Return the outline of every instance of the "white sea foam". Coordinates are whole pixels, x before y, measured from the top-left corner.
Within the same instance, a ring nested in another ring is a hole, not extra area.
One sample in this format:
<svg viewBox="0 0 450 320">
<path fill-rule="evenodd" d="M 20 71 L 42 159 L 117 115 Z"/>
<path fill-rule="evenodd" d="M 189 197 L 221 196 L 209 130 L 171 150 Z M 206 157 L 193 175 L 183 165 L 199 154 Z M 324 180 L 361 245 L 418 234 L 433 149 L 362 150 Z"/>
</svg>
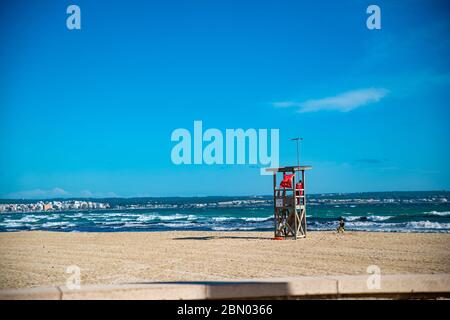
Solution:
<svg viewBox="0 0 450 320">
<path fill-rule="evenodd" d="M 233 217 L 212 217 L 211 219 L 215 222 L 221 222 L 230 220 L 234 220 L 237 218 Z"/>
<path fill-rule="evenodd" d="M 141 228 L 146 227 L 146 225 L 138 222 L 127 222 L 120 228 Z M 115 228 L 117 228 L 116 226 Z"/>
<path fill-rule="evenodd" d="M 385 221 L 390 219 L 394 216 L 379 216 L 371 215 L 367 217 L 368 220 L 375 221 Z"/>
<path fill-rule="evenodd" d="M 407 228 L 420 229 L 450 229 L 450 223 L 443 223 L 427 221 L 410 221 L 412 222 L 408 222 L 406 225 Z"/>
<path fill-rule="evenodd" d="M 77 224 L 70 223 L 66 221 L 60 221 L 58 222 L 47 222 L 42 225 L 42 227 L 46 228 L 63 227 L 75 227 L 76 225 Z"/>
<path fill-rule="evenodd" d="M 259 222 L 270 221 L 272 218 L 272 216 L 268 216 L 270 217 L 247 217 L 249 218 L 245 217 L 241 218 L 242 219 L 245 221 L 250 222 Z"/>
<path fill-rule="evenodd" d="M 141 215 L 143 216 L 139 216 L 136 220 L 141 222 L 145 222 L 152 221 L 156 220 L 158 217 L 157 215 Z"/>
<path fill-rule="evenodd" d="M 32 215 L 28 215 L 18 219 L 5 219 L 4 221 L 8 223 L 32 223 L 37 222 L 42 219 L 40 218 Z"/>
<path fill-rule="evenodd" d="M 50 215 L 42 218 L 45 218 L 47 220 L 56 220 L 60 218 L 60 215 L 58 214 L 54 214 Z"/>
<path fill-rule="evenodd" d="M 345 220 L 350 222 L 355 221 L 363 220 L 365 219 L 369 221 L 379 222 L 388 220 L 394 217 L 392 216 L 381 216 L 373 215 L 370 215 L 366 216 L 347 216 L 346 215 Z"/>
<path fill-rule="evenodd" d="M 384 229 L 383 230 L 388 227 L 402 227 L 403 224 L 399 223 L 382 223 L 371 221 L 356 221 L 348 224 L 349 228 L 350 226 L 355 227 L 368 227 L 380 229 Z"/>
<path fill-rule="evenodd" d="M 234 227 L 225 227 L 215 226 L 211 228 L 213 229 L 211 230 L 218 231 L 232 231 L 237 229 Z"/>
<path fill-rule="evenodd" d="M 160 223 L 159 225 L 166 227 L 173 228 L 179 228 L 192 226 L 192 224 L 190 223 Z"/>
<path fill-rule="evenodd" d="M 12 222 L 4 222 L 6 223 L 2 223 L 0 224 L 2 227 L 9 228 L 20 228 L 24 226 L 22 223 Z"/>
<path fill-rule="evenodd" d="M 158 219 L 162 221 L 182 220 L 186 219 L 190 216 L 186 215 L 179 214 L 178 213 L 174 215 L 164 215 L 158 216 Z"/>
<path fill-rule="evenodd" d="M 363 217 L 359 216 L 347 216 L 349 217 L 345 217 L 345 220 L 350 222 L 353 221 L 359 220 Z"/>
<path fill-rule="evenodd" d="M 450 214 L 450 212 L 449 211 L 441 212 L 435 211 L 431 211 L 429 212 L 425 212 L 425 214 L 427 214 L 439 216 L 449 216 Z"/>
<path fill-rule="evenodd" d="M 124 223 L 123 221 L 117 220 L 119 221 L 115 220 L 117 221 L 98 221 L 97 223 L 99 224 L 112 226 L 113 225 L 123 225 Z"/>
<path fill-rule="evenodd" d="M 119 213 L 109 213 L 105 212 L 107 213 L 93 214 L 89 214 L 89 216 L 93 216 L 94 217 L 96 216 L 102 218 L 119 217 L 132 217 L 136 218 L 140 216 L 141 216 L 141 214 L 133 213 L 123 213 L 125 212 Z"/>
<path fill-rule="evenodd" d="M 139 215 L 136 220 L 141 222 L 158 221 L 163 221 L 184 220 L 194 220 L 198 217 L 194 215 L 186 215 L 178 214 L 179 213 L 172 215 L 152 215 L 154 214 L 146 215 Z"/>
<path fill-rule="evenodd" d="M 77 218 L 83 217 L 83 214 L 79 212 L 75 213 L 72 217 Z"/>
<path fill-rule="evenodd" d="M 372 227 L 376 224 L 375 222 L 365 221 L 353 221 L 355 222 L 350 222 L 346 224 L 346 227 Z"/>
</svg>

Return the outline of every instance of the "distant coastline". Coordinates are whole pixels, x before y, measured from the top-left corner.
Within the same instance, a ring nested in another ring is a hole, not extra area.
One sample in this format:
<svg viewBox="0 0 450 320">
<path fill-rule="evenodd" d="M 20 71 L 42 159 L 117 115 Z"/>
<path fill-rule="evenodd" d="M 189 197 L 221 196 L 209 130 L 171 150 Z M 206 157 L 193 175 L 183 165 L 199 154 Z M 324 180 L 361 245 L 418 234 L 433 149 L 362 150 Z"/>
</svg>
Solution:
<svg viewBox="0 0 450 320">
<path fill-rule="evenodd" d="M 248 207 L 252 206 L 263 207 L 273 205 L 273 195 L 261 195 L 259 196 L 216 196 L 194 197 L 143 197 L 121 198 L 64 198 L 42 199 L 0 199 L 0 213 L 11 212 L 27 213 L 36 212 L 63 211 L 103 210 L 154 209 L 179 209 L 202 208 L 219 208 Z M 354 204 L 407 203 L 411 204 L 434 203 L 450 203 L 450 191 L 396 191 L 392 192 L 372 192 L 350 193 L 320 193 L 308 195 L 308 205 L 327 204 Z"/>
</svg>

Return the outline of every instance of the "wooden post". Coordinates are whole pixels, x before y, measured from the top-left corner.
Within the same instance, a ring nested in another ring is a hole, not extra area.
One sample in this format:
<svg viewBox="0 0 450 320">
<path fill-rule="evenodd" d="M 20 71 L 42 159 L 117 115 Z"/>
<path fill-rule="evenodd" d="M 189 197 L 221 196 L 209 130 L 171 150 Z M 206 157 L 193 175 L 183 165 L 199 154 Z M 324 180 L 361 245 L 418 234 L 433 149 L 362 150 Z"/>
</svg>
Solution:
<svg viewBox="0 0 450 320">
<path fill-rule="evenodd" d="M 274 237 L 277 237 L 278 219 L 278 213 L 276 203 L 276 189 L 277 185 L 276 176 L 277 172 L 275 170 L 273 173 L 273 187 L 274 193 L 273 197 L 274 201 Z"/>
<path fill-rule="evenodd" d="M 305 170 L 302 170 L 302 175 L 303 193 L 303 198 L 302 204 L 303 202 L 304 220 L 304 234 L 306 238 L 307 229 L 306 216 L 306 193 L 305 176 Z"/>
<path fill-rule="evenodd" d="M 297 239 L 297 219 L 296 200 L 296 195 L 295 180 L 295 171 L 293 168 L 293 173 L 294 175 L 292 179 L 292 193 L 293 191 L 292 199 L 293 201 L 291 205 L 293 209 L 294 219 L 294 238 Z"/>
</svg>

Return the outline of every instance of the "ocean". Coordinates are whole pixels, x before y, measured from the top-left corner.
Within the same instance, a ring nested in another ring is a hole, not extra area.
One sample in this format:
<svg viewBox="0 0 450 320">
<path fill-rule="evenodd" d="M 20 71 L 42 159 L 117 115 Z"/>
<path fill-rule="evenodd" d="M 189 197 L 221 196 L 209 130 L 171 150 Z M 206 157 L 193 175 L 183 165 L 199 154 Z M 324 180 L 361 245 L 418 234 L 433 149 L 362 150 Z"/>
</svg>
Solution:
<svg viewBox="0 0 450 320">
<path fill-rule="evenodd" d="M 147 198 L 125 199 L 102 199 L 111 204 L 111 209 L 53 211 L 41 212 L 0 212 L 0 232 L 10 232 L 30 230 L 73 232 L 174 231 L 190 230 L 197 231 L 273 231 L 273 214 L 272 197 L 268 196 L 257 197 L 217 197 L 195 198 Z M 339 218 L 343 217 L 346 223 L 346 230 L 384 232 L 421 232 L 444 233 L 450 232 L 450 192 L 387 192 L 382 193 L 326 194 L 308 196 L 307 217 L 308 231 L 333 230 L 337 228 Z"/>
</svg>

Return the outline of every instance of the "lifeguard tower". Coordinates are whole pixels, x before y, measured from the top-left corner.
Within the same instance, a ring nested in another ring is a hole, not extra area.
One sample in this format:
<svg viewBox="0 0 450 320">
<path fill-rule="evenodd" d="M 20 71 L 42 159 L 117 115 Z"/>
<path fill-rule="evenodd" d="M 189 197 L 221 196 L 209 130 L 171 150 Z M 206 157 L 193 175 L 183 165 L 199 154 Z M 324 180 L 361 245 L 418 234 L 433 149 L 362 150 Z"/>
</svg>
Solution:
<svg viewBox="0 0 450 320">
<path fill-rule="evenodd" d="M 265 170 L 273 173 L 274 214 L 275 222 L 275 239 L 289 238 L 294 239 L 306 237 L 307 228 L 306 217 L 305 171 L 313 168 L 310 166 L 287 166 L 289 167 L 271 168 Z M 277 173 L 283 173 L 283 178 L 279 187 L 277 180 Z"/>
</svg>

